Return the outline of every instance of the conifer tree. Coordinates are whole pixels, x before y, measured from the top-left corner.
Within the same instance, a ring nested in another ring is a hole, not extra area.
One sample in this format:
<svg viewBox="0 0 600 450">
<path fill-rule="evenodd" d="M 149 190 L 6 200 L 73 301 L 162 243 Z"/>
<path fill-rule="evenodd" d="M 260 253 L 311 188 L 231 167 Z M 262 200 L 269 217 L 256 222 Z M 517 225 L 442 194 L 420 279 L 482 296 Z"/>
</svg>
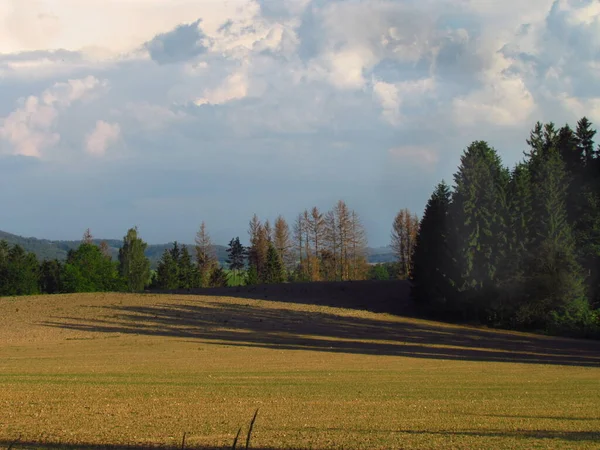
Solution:
<svg viewBox="0 0 600 450">
<path fill-rule="evenodd" d="M 350 221 L 348 239 L 349 248 L 348 251 L 349 275 L 349 280 L 362 280 L 367 279 L 369 272 L 369 266 L 367 260 L 367 238 L 366 231 L 356 211 L 352 210 L 350 213 Z"/>
<path fill-rule="evenodd" d="M 265 268 L 266 264 L 268 247 L 269 243 L 267 233 L 264 226 L 263 226 L 258 218 L 255 214 L 251 220 L 249 226 L 250 246 L 248 250 L 248 262 L 250 267 L 255 267 L 259 282 L 263 281 Z"/>
<path fill-rule="evenodd" d="M 529 162 L 532 169 L 533 196 L 532 239 L 525 294 L 526 300 L 519 309 L 516 320 L 522 325 L 535 326 L 555 326 L 556 315 L 575 319 L 590 311 L 585 296 L 584 280 L 575 253 L 575 241 L 569 221 L 566 204 L 568 184 L 565 166 L 556 147 L 557 137 L 548 131 L 544 136 L 544 152 L 534 153 Z M 547 124 L 545 130 L 552 129 Z"/>
<path fill-rule="evenodd" d="M 307 281 L 309 278 L 309 274 L 307 262 L 305 256 L 305 240 L 306 230 L 308 226 L 302 214 L 299 214 L 295 220 L 293 229 L 294 239 L 294 243 L 296 250 L 296 254 L 299 261 L 295 271 L 295 281 Z"/>
<path fill-rule="evenodd" d="M 127 290 L 131 292 L 142 291 L 150 280 L 150 262 L 144 253 L 148 245 L 138 236 L 138 230 L 135 226 L 134 228 L 129 229 L 123 240 L 123 244 L 119 252 L 119 271 L 125 282 Z"/>
<path fill-rule="evenodd" d="M 307 236 L 310 250 L 307 255 L 307 258 L 312 255 L 310 267 L 312 281 L 319 281 L 321 278 L 321 256 L 324 238 L 325 228 L 325 220 L 323 215 L 316 206 L 311 209 L 311 210 L 309 215 L 304 217 L 306 229 L 308 230 Z"/>
<path fill-rule="evenodd" d="M 179 288 L 184 289 L 190 289 L 199 287 L 199 273 L 193 263 L 191 255 L 188 250 L 187 245 L 182 245 L 181 252 L 178 264 Z"/>
<path fill-rule="evenodd" d="M 402 209 L 396 216 L 392 226 L 391 245 L 398 263 L 398 278 L 403 279 L 408 279 L 410 275 L 412 264 L 412 257 L 415 247 L 419 224 L 419 220 L 416 214 L 412 214 L 408 209 Z"/>
<path fill-rule="evenodd" d="M 246 277 L 245 284 L 249 286 L 256 285 L 260 283 L 259 276 L 255 265 L 254 264 L 250 264 L 248 270 L 246 274 Z"/>
<path fill-rule="evenodd" d="M 87 244 L 93 244 L 93 237 L 89 228 L 87 228 L 83 236 L 82 243 Z"/>
<path fill-rule="evenodd" d="M 228 257 L 227 261 L 229 268 L 233 274 L 234 278 L 234 282 L 237 282 L 239 278 L 239 273 L 244 269 L 245 265 L 246 254 L 246 250 L 240 241 L 239 236 L 229 242 L 229 246 L 227 250 Z"/>
<path fill-rule="evenodd" d="M 44 260 L 40 266 L 39 282 L 40 292 L 46 294 L 57 294 L 63 291 L 62 280 L 62 264 L 57 260 Z"/>
<path fill-rule="evenodd" d="M 223 287 L 228 287 L 228 277 L 226 272 L 218 265 L 211 273 L 210 283 L 210 287 L 218 288 Z"/>
<path fill-rule="evenodd" d="M 102 241 L 99 246 L 99 248 L 103 256 L 108 259 L 112 259 L 112 258 L 109 245 L 108 244 L 106 241 Z"/>
<path fill-rule="evenodd" d="M 291 241 L 289 226 L 284 218 L 280 214 L 275 221 L 273 237 L 273 244 L 275 247 L 284 266 L 284 270 L 292 270 L 294 262 L 294 258 L 292 252 L 293 245 Z"/>
<path fill-rule="evenodd" d="M 507 226 L 508 214 L 506 197 L 509 179 L 509 172 L 502 164 L 497 152 L 485 142 L 477 141 L 469 146 L 461 158 L 461 164 L 458 171 L 454 176 L 455 184 L 451 207 L 452 233 L 451 237 L 454 254 L 460 273 L 459 291 L 463 292 L 461 309 L 465 315 L 474 314 L 488 316 L 496 299 L 498 270 L 505 263 L 508 231 Z M 493 320 L 490 316 L 485 320 Z"/>
<path fill-rule="evenodd" d="M 205 222 L 203 220 L 196 235 L 195 244 L 197 269 L 199 273 L 199 287 L 207 287 L 210 283 L 210 277 L 211 273 L 218 264 L 215 249 L 213 245 L 209 234 L 206 228 Z"/>
<path fill-rule="evenodd" d="M 270 244 L 268 249 L 267 256 L 267 260 L 265 269 L 264 282 L 268 284 L 281 283 L 285 280 L 285 274 L 282 261 L 280 256 L 277 250 L 273 244 Z"/>
<path fill-rule="evenodd" d="M 453 261 L 449 238 L 451 232 L 449 218 L 450 200 L 451 194 L 448 186 L 443 180 L 435 189 L 427 204 L 420 224 L 413 256 L 413 265 L 411 276 L 413 283 L 413 296 L 416 302 L 425 308 L 441 311 L 451 309 L 455 288 L 455 280 L 451 279 Z"/>
<path fill-rule="evenodd" d="M 173 258 L 174 254 L 178 254 L 178 248 L 176 253 L 171 249 L 165 249 L 157 267 L 156 280 L 157 288 L 163 290 L 171 290 L 178 289 L 180 281 L 178 270 L 178 261 Z"/>
<path fill-rule="evenodd" d="M 5 243 L 0 243 L 0 296 L 10 296 L 33 295 L 39 293 L 39 266 L 35 255 L 27 252 L 19 244 L 10 247 Z"/>
</svg>

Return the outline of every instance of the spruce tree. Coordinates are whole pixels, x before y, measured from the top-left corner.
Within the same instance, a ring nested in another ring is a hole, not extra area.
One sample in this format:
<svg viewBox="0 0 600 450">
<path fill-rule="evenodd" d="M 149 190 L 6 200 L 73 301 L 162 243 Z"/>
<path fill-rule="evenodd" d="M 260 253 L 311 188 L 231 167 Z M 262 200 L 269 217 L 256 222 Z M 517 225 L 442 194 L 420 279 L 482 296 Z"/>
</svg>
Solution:
<svg viewBox="0 0 600 450">
<path fill-rule="evenodd" d="M 499 313 L 499 321 L 505 325 L 509 324 L 519 306 L 523 301 L 524 289 L 524 282 L 527 272 L 527 260 L 532 241 L 532 230 L 531 226 L 533 202 L 531 176 L 528 166 L 524 163 L 518 163 L 511 173 L 508 191 L 508 227 L 506 253 L 506 257 L 501 267 L 501 276 L 497 285 L 503 292 L 504 302 Z"/>
<path fill-rule="evenodd" d="M 469 146 L 461 158 L 461 165 L 454 177 L 455 187 L 452 199 L 451 215 L 452 225 L 452 247 L 460 274 L 459 288 L 461 303 L 460 309 L 467 315 L 476 313 L 486 320 L 494 320 L 495 303 L 498 299 L 497 285 L 498 279 L 502 277 L 501 270 L 505 263 L 508 232 L 507 222 L 508 218 L 507 195 L 509 180 L 509 172 L 502 164 L 497 152 L 485 142 L 477 141 Z"/>
<path fill-rule="evenodd" d="M 279 253 L 273 244 L 270 244 L 267 253 L 267 260 L 265 269 L 264 282 L 268 284 L 282 283 L 285 279 L 285 273 L 282 260 Z"/>
<path fill-rule="evenodd" d="M 239 236 L 229 242 L 229 246 L 227 250 L 228 258 L 226 262 L 228 263 L 230 269 L 234 275 L 235 280 L 233 281 L 237 283 L 240 271 L 244 269 L 245 265 L 246 251 L 244 247 L 240 242 Z"/>
<path fill-rule="evenodd" d="M 40 292 L 46 294 L 56 294 L 62 292 L 62 279 L 61 275 L 62 271 L 62 264 L 57 260 L 45 260 L 40 267 L 39 282 L 40 288 Z"/>
<path fill-rule="evenodd" d="M 210 287 L 218 288 L 223 287 L 228 287 L 228 278 L 227 274 L 221 266 L 217 266 L 212 272 L 210 279 Z"/>
<path fill-rule="evenodd" d="M 138 236 L 138 229 L 135 227 L 129 230 L 123 240 L 123 245 L 119 251 L 119 267 L 120 273 L 124 280 L 127 290 L 131 292 L 142 291 L 150 280 L 150 262 L 144 253 L 148 245 Z"/>
<path fill-rule="evenodd" d="M 454 286 L 455 282 L 451 277 L 453 263 L 449 241 L 450 226 L 449 217 L 450 199 L 451 195 L 448 185 L 442 181 L 435 189 L 426 206 L 417 235 L 413 258 L 413 266 L 411 276 L 413 284 L 412 292 L 414 300 L 422 307 L 431 311 L 442 311 L 451 308 L 450 304 L 454 296 Z"/>
<path fill-rule="evenodd" d="M 536 327 L 551 327 L 556 325 L 557 317 L 569 318 L 572 322 L 570 326 L 575 326 L 574 322 L 589 312 L 589 306 L 585 297 L 585 288 L 580 266 L 577 262 L 575 240 L 568 219 L 567 205 L 568 177 L 564 163 L 557 148 L 557 136 L 547 131 L 542 144 L 543 152 L 535 152 L 528 162 L 531 170 L 534 207 L 532 211 L 530 256 L 527 267 L 526 299 L 519 309 L 516 319 L 519 324 Z M 552 129 L 546 125 L 545 130 Z"/>
<path fill-rule="evenodd" d="M 0 295 L 12 296 L 33 295 L 39 293 L 39 264 L 34 254 L 26 252 L 19 244 L 9 247 L 3 243 L 0 249 Z"/>
<path fill-rule="evenodd" d="M 193 263 L 191 255 L 188 250 L 187 246 L 183 245 L 178 263 L 179 287 L 183 289 L 190 289 L 200 287 L 200 278 L 198 270 Z"/>
<path fill-rule="evenodd" d="M 210 283 L 210 277 L 213 270 L 218 264 L 216 253 L 209 234 L 206 228 L 205 222 L 203 220 L 196 235 L 195 243 L 196 259 L 197 267 L 199 274 L 199 287 L 208 287 Z"/>
<path fill-rule="evenodd" d="M 163 254 L 157 266 L 156 281 L 157 288 L 163 290 L 171 290 L 178 289 L 180 281 L 178 271 L 178 261 L 173 259 L 173 250 L 166 249 Z"/>
</svg>

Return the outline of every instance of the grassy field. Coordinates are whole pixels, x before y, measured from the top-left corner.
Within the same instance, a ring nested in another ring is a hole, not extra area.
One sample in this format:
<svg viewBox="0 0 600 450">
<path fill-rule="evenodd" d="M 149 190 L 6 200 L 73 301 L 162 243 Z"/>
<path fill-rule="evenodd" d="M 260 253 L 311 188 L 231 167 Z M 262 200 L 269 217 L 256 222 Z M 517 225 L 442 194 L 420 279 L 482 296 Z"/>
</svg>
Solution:
<svg viewBox="0 0 600 450">
<path fill-rule="evenodd" d="M 579 341 L 440 324 L 377 313 L 283 301 L 284 292 L 268 294 L 269 299 L 249 298 L 237 291 L 238 298 L 217 296 L 100 294 L 21 298 L 0 298 L 0 449 L 21 435 L 21 448 L 48 448 L 60 442 L 60 448 L 103 448 L 123 446 L 178 446 L 185 431 L 187 448 L 229 447 L 239 427 L 247 425 L 255 410 L 259 410 L 250 448 L 376 449 L 381 448 L 473 449 L 600 448 L 600 342 Z"/>
</svg>

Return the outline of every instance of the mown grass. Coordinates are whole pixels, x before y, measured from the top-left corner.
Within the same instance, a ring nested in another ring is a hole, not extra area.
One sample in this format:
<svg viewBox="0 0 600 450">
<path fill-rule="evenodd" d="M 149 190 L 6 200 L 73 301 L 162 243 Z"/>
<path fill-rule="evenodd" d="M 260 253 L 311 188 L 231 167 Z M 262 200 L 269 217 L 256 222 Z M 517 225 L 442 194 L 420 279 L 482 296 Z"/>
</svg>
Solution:
<svg viewBox="0 0 600 450">
<path fill-rule="evenodd" d="M 261 409 L 253 429 L 251 448 L 347 448 L 491 448 L 574 448 L 595 449 L 600 446 L 600 343 L 476 329 L 346 309 L 251 299 L 223 297 L 99 294 L 0 299 L 0 449 L 21 437 L 15 448 L 105 448 L 162 446 L 179 447 L 185 431 L 187 448 L 230 448 L 238 429 L 243 426 L 238 448 L 245 446 L 245 432 L 255 410 Z"/>
</svg>

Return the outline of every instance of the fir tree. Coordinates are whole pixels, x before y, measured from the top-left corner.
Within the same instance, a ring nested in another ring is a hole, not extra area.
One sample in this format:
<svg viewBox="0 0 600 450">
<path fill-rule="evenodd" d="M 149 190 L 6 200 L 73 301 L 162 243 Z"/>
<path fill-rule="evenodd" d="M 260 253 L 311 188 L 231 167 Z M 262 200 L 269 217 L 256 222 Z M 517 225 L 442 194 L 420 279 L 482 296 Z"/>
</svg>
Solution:
<svg viewBox="0 0 600 450">
<path fill-rule="evenodd" d="M 517 314 L 516 321 L 522 325 L 543 327 L 552 326 L 556 314 L 572 317 L 585 315 L 590 306 L 586 306 L 584 281 L 575 253 L 575 241 L 569 221 L 566 204 L 568 184 L 565 166 L 556 147 L 556 137 L 546 132 L 544 145 L 548 150 L 534 155 L 529 162 L 532 172 L 533 194 L 532 238 L 525 293 L 526 297 Z"/>
<path fill-rule="evenodd" d="M 223 287 L 228 287 L 228 278 L 227 274 L 222 267 L 218 266 L 212 271 L 210 282 L 210 287 L 218 288 Z"/>
<path fill-rule="evenodd" d="M 46 260 L 41 264 L 40 269 L 39 280 L 40 292 L 47 294 L 56 294 L 62 292 L 63 289 L 62 284 L 62 264 L 57 260 Z"/>
<path fill-rule="evenodd" d="M 280 255 L 274 245 L 270 244 L 268 249 L 267 256 L 267 261 L 266 265 L 264 278 L 264 282 L 268 284 L 281 283 L 285 280 L 285 274 L 283 264 Z"/>
<path fill-rule="evenodd" d="M 207 287 L 210 283 L 210 277 L 212 272 L 217 265 L 217 261 L 216 252 L 211 240 L 210 236 L 206 228 L 205 222 L 202 222 L 198 232 L 197 232 L 195 241 L 196 261 L 199 274 L 199 287 Z"/>
<path fill-rule="evenodd" d="M 256 267 L 252 264 L 251 264 L 248 269 L 246 276 L 245 285 L 246 285 L 250 286 L 259 284 L 260 281 Z"/>
<path fill-rule="evenodd" d="M 227 250 L 228 257 L 227 261 L 229 268 L 232 272 L 235 278 L 236 282 L 239 276 L 239 272 L 244 269 L 245 265 L 246 251 L 244 247 L 240 242 L 239 236 L 229 242 L 229 246 Z"/>
<path fill-rule="evenodd" d="M 189 289 L 199 287 L 199 273 L 193 263 L 191 255 L 188 250 L 187 246 L 183 245 L 181 249 L 181 252 L 178 263 L 179 288 L 184 289 Z"/>
<path fill-rule="evenodd" d="M 451 277 L 453 263 L 449 242 L 450 225 L 449 218 L 450 199 L 451 195 L 448 185 L 443 181 L 435 189 L 426 206 L 417 236 L 413 259 L 413 269 L 410 277 L 413 282 L 413 297 L 416 302 L 427 309 L 440 311 L 447 310 L 454 296 L 454 288 L 455 282 Z"/>
<path fill-rule="evenodd" d="M 451 218 L 452 222 L 452 244 L 454 253 L 460 272 L 459 290 L 464 293 L 461 297 L 463 301 L 461 308 L 465 314 L 473 313 L 489 316 L 497 295 L 496 286 L 499 270 L 504 264 L 508 233 L 507 222 L 508 218 L 507 199 L 509 172 L 502 164 L 497 152 L 484 141 L 476 141 L 468 147 L 461 159 L 461 165 L 454 177 L 456 186 L 452 198 Z M 490 316 L 486 320 L 493 320 Z"/>
<path fill-rule="evenodd" d="M 178 289 L 180 284 L 178 269 L 178 261 L 173 258 L 174 253 L 173 250 L 166 249 L 163 254 L 157 266 L 156 281 L 157 288 L 163 290 L 171 290 Z"/>
</svg>

